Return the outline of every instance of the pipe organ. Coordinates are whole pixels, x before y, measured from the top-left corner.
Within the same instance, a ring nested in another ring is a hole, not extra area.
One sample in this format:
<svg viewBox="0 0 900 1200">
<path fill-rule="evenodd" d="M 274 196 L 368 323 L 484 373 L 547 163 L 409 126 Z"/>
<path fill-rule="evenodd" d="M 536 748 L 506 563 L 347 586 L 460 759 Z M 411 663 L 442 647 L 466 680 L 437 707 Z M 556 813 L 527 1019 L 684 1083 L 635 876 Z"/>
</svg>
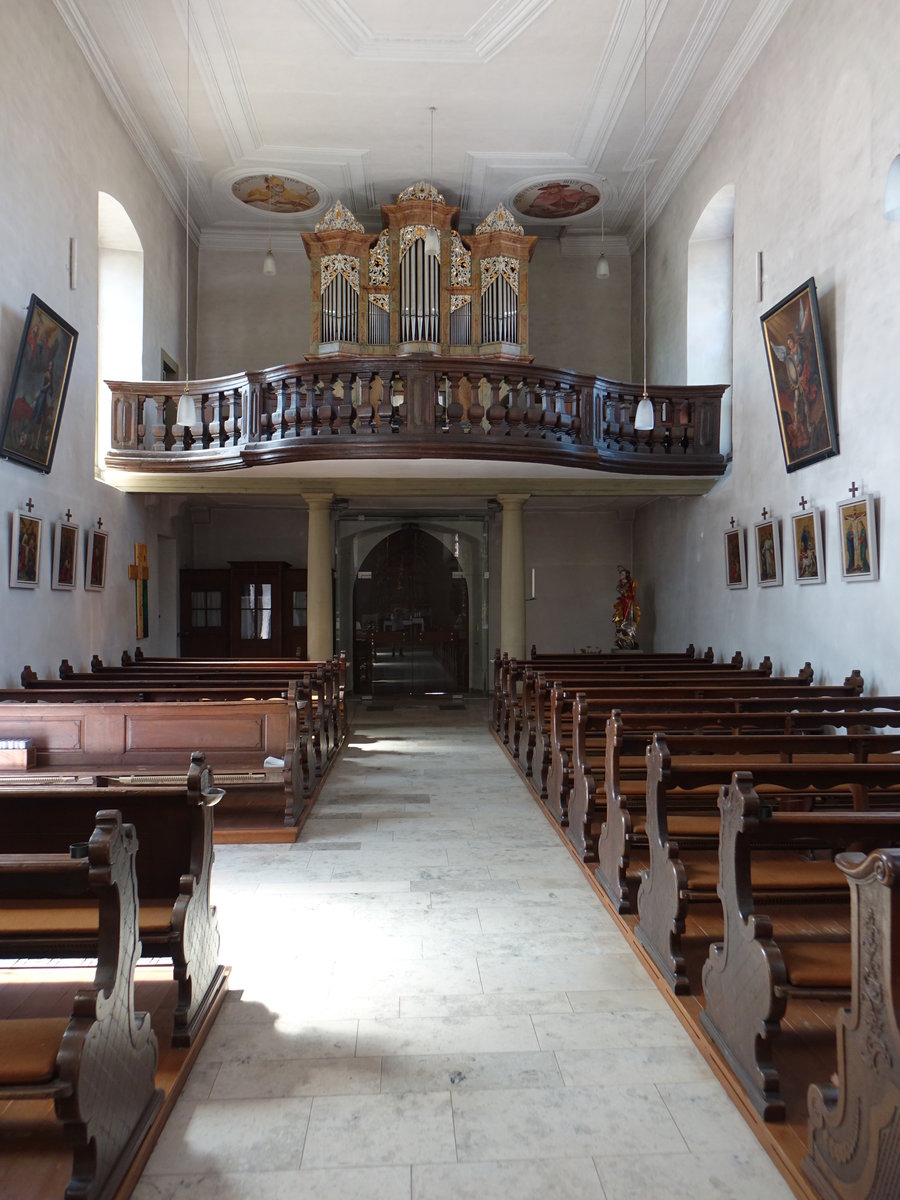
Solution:
<svg viewBox="0 0 900 1200">
<path fill-rule="evenodd" d="M 367 233 L 355 216 L 338 201 L 303 241 L 311 263 L 312 356 L 432 353 L 443 355 L 526 358 L 528 350 L 528 267 L 538 239 L 528 236 L 501 203 L 469 236 L 458 233 L 459 209 L 448 205 L 433 185 L 421 181 L 402 191 L 395 204 L 382 206 L 382 229 L 378 234 Z"/>
</svg>

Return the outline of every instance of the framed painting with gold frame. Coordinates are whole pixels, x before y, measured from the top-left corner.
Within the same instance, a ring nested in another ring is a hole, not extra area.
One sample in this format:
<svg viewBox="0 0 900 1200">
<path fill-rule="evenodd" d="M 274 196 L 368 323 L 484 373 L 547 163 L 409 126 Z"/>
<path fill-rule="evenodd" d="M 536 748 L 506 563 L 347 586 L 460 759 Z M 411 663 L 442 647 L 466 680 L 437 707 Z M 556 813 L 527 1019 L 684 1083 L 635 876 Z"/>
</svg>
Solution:
<svg viewBox="0 0 900 1200">
<path fill-rule="evenodd" d="M 781 586 L 783 582 L 779 523 L 776 518 L 770 516 L 754 525 L 754 540 L 758 585 L 764 587 Z"/>
<path fill-rule="evenodd" d="M 795 581 L 800 585 L 820 584 L 825 582 L 825 565 L 822 514 L 820 509 L 813 507 L 791 515 L 791 554 Z"/>
<path fill-rule="evenodd" d="M 726 582 L 728 588 L 733 590 L 747 588 L 748 584 L 746 564 L 745 531 L 739 524 L 725 531 Z"/>
<path fill-rule="evenodd" d="M 42 530 L 42 519 L 25 512 L 15 511 L 12 516 L 10 567 L 10 587 L 34 589 L 39 587 L 40 577 Z"/>
<path fill-rule="evenodd" d="M 849 581 L 859 581 L 874 580 L 878 578 L 878 564 L 876 519 L 874 499 L 870 496 L 858 495 L 853 500 L 838 502 L 838 537 L 842 579 Z"/>
<path fill-rule="evenodd" d="M 51 588 L 55 590 L 74 590 L 76 585 L 79 535 L 80 526 L 59 520 L 54 529 L 51 582 Z"/>
</svg>

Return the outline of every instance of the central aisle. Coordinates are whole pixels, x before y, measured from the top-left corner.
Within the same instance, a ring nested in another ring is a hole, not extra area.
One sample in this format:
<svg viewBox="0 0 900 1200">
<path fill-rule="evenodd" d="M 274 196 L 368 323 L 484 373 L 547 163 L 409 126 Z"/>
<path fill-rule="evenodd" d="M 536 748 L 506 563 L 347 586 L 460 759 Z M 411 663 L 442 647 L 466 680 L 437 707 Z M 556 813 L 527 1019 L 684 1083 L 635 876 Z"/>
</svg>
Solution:
<svg viewBox="0 0 900 1200">
<path fill-rule="evenodd" d="M 233 965 L 230 994 L 135 1193 L 136 1200 L 214 1200 L 567 1200 L 782 1200 L 790 1191 L 654 986 L 489 731 L 487 701 L 467 702 L 465 712 L 411 704 L 377 712 L 358 707 L 347 742 L 297 845 L 218 847 L 213 886 L 222 930 L 222 960 Z"/>
</svg>

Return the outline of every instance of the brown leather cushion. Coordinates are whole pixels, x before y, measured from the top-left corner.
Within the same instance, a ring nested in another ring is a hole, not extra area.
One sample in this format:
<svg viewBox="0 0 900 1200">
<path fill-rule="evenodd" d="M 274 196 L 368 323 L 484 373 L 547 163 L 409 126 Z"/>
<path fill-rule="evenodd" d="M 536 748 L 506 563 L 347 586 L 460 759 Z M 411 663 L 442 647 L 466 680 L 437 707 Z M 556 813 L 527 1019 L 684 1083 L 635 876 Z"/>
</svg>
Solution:
<svg viewBox="0 0 900 1200">
<path fill-rule="evenodd" d="M 45 936 L 96 936 L 98 929 L 98 910 L 95 902 L 78 900 L 55 901 L 37 900 L 0 900 L 0 936 L 23 936 L 30 934 Z M 139 922 L 141 932 L 148 935 L 161 935 L 170 928 L 173 908 L 171 901 L 145 901 L 141 904 Z"/>
<path fill-rule="evenodd" d="M 789 983 L 797 987 L 842 988 L 850 989 L 852 972 L 852 952 L 850 943 L 832 943 L 793 942 L 779 944 L 787 971 Z"/>
<path fill-rule="evenodd" d="M 46 1083 L 56 1076 L 56 1062 L 60 1044 L 69 1022 L 68 1018 L 21 1018 L 0 1021 L 0 1086 Z"/>
</svg>

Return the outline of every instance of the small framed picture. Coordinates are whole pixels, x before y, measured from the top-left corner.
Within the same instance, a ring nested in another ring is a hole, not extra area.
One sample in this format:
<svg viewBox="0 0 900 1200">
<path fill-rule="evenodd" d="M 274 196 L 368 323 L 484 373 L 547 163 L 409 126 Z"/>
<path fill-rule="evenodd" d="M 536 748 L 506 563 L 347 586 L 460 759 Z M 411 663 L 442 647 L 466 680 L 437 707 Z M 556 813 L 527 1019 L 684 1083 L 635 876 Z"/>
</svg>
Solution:
<svg viewBox="0 0 900 1200">
<path fill-rule="evenodd" d="M 74 590 L 76 585 L 77 556 L 79 536 L 79 526 L 61 521 L 55 524 L 53 546 L 51 582 L 51 588 L 57 590 Z"/>
<path fill-rule="evenodd" d="M 791 543 L 794 574 L 796 582 L 802 585 L 811 584 L 825 583 L 824 543 L 822 535 L 822 512 L 814 507 L 792 515 L 791 519 L 792 535 Z"/>
<path fill-rule="evenodd" d="M 780 586 L 783 582 L 779 525 L 775 518 L 770 517 L 754 525 L 758 585 L 763 587 Z"/>
<path fill-rule="evenodd" d="M 102 591 L 105 587 L 107 560 L 108 534 L 97 529 L 93 529 L 88 532 L 85 566 L 85 590 L 92 591 Z"/>
<path fill-rule="evenodd" d="M 740 525 L 725 531 L 726 579 L 728 589 L 739 589 L 748 587 L 746 564 L 745 537 L 744 530 Z"/>
<path fill-rule="evenodd" d="M 861 495 L 851 500 L 838 503 L 838 536 L 842 578 L 848 581 L 874 580 L 878 578 L 875 508 L 873 497 Z"/>
<path fill-rule="evenodd" d="M 42 520 L 27 513 L 13 512 L 12 523 L 10 573 L 10 586 L 17 588 L 38 588 L 40 580 L 40 572 Z"/>
</svg>

